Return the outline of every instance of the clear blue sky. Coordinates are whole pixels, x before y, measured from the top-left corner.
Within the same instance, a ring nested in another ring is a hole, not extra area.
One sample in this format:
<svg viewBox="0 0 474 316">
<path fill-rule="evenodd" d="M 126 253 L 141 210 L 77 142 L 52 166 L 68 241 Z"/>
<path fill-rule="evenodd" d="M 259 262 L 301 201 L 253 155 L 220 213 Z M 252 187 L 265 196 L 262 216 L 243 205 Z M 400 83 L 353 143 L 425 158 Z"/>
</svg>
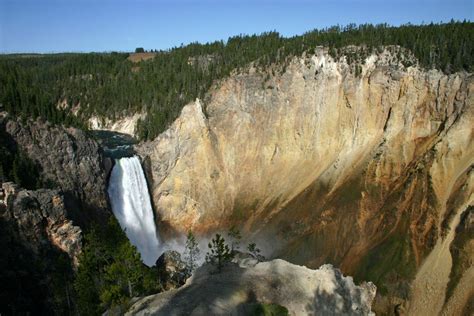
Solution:
<svg viewBox="0 0 474 316">
<path fill-rule="evenodd" d="M 164 49 L 194 41 L 205 42 L 224 39 L 237 34 L 251 34 L 275 30 L 286 36 L 300 34 L 311 29 L 324 27 L 336 24 L 359 23 L 369 22 L 374 23 L 386 22 L 395 25 L 410 22 L 414 23 L 448 21 L 452 18 L 474 20 L 474 0 L 327 0 L 323 1 L 315 0 L 238 0 L 96 0 L 0 0 L 0 52 L 23 52 L 130 51 L 137 47 L 148 49 Z"/>
</svg>

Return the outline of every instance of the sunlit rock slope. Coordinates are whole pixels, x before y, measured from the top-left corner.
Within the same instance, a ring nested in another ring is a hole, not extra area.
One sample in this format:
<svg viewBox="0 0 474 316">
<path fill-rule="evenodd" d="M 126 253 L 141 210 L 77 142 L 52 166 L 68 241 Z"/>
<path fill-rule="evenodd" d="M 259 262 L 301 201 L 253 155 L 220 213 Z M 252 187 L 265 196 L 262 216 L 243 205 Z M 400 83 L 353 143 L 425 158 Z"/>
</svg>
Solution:
<svg viewBox="0 0 474 316">
<path fill-rule="evenodd" d="M 423 70 L 416 66 L 405 67 L 399 56 L 409 53 L 394 49 L 366 58 L 359 73 L 341 57 L 336 61 L 323 49 L 293 60 L 286 66 L 275 66 L 264 71 L 251 66 L 216 84 L 205 99 L 187 105 L 172 126 L 155 140 L 136 147 L 144 161 L 162 234 L 168 238 L 189 230 L 204 235 L 236 225 L 242 229 L 243 235 L 262 244 L 267 254 L 312 267 L 331 262 L 358 279 L 372 281 L 381 289 L 376 306 L 382 311 L 410 308 L 409 299 L 420 291 L 425 296 L 424 279 L 436 274 L 441 278 L 422 305 L 414 307 L 419 315 L 440 312 L 446 299 L 448 283 L 454 272 L 449 245 L 455 238 L 455 229 L 466 217 L 464 213 L 473 202 L 473 172 L 474 80 L 472 74 L 464 73 L 446 75 L 436 70 Z M 426 272 L 432 265 L 421 268 L 433 249 L 438 256 L 450 257 L 440 264 L 435 272 Z M 431 300 L 441 300 L 434 308 Z"/>
</svg>

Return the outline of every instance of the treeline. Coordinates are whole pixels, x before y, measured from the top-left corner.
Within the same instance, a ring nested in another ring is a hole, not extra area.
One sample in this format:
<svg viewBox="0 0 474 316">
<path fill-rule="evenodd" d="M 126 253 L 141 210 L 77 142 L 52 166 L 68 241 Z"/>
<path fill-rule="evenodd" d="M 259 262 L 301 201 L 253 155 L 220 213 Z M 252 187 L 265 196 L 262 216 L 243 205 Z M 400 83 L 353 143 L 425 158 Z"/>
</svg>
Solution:
<svg viewBox="0 0 474 316">
<path fill-rule="evenodd" d="M 9 113 L 23 117 L 42 117 L 53 123 L 69 125 L 86 128 L 84 118 L 91 113 L 101 109 L 95 105 L 112 96 L 109 92 L 114 92 L 114 100 L 119 96 L 114 91 L 120 91 L 123 87 L 114 87 L 120 82 L 118 73 L 123 72 L 128 74 L 129 70 L 124 63 L 128 54 L 59 54 L 55 55 L 36 55 L 24 57 L 20 55 L 6 56 L 0 56 L 0 103 Z M 64 101 L 76 105 L 80 103 L 88 106 L 81 106 L 84 115 L 75 116 L 70 109 L 61 108 L 60 103 Z M 100 115 L 107 115 L 103 111 Z M 88 112 L 88 107 L 92 112 Z"/>
<path fill-rule="evenodd" d="M 390 26 L 386 24 L 374 25 L 370 24 L 338 26 L 308 32 L 300 36 L 286 38 L 274 31 L 257 35 L 241 35 L 229 38 L 226 42 L 220 41 L 204 44 L 195 43 L 158 52 L 153 59 L 134 64 L 127 59 L 128 54 L 119 53 L 99 54 L 72 54 L 21 56 L 0 56 L 0 101 L 8 112 L 25 116 L 42 116 L 55 123 L 86 127 L 87 119 L 94 115 L 103 118 L 114 119 L 138 112 L 147 112 L 147 117 L 139 122 L 139 139 L 152 139 L 165 129 L 179 114 L 183 106 L 198 97 L 202 98 L 215 81 L 226 77 L 234 70 L 245 66 L 252 62 L 263 68 L 273 63 L 285 63 L 293 56 L 298 56 L 305 52 L 313 52 L 317 45 L 329 47 L 331 55 L 338 56 L 345 53 L 341 48 L 351 45 L 363 46 L 366 53 L 370 53 L 389 45 L 399 45 L 411 51 L 418 60 L 421 66 L 427 69 L 439 69 L 448 74 L 463 70 L 472 72 L 474 68 L 474 22 L 452 22 L 441 24 Z M 60 107 L 64 100 L 70 107 Z"/>
</svg>

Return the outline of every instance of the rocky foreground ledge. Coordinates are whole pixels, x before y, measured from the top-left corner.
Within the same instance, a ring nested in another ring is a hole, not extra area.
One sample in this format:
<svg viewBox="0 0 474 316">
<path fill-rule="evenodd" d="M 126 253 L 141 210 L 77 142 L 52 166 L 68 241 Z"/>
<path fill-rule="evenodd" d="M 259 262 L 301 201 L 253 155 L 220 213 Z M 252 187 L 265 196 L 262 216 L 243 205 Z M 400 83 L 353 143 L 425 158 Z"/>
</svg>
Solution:
<svg viewBox="0 0 474 316">
<path fill-rule="evenodd" d="M 371 282 L 355 285 L 352 278 L 343 276 L 339 270 L 328 264 L 322 266 L 316 270 L 292 264 L 283 260 L 278 259 L 244 267 L 235 263 L 225 266 L 219 274 L 212 265 L 205 265 L 195 271 L 194 275 L 181 288 L 142 298 L 135 302 L 125 315 L 248 315 L 253 313 L 258 304 L 276 304 L 287 308 L 290 315 L 370 315 L 372 302 L 376 293 L 376 286 Z"/>
</svg>

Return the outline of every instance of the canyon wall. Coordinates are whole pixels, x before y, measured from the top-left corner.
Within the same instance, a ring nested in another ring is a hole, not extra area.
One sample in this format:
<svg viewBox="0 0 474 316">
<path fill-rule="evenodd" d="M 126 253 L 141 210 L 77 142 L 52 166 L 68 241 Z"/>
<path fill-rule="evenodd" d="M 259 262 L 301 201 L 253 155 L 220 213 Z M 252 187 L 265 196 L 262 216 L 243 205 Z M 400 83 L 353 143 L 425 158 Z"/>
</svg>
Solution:
<svg viewBox="0 0 474 316">
<path fill-rule="evenodd" d="M 2 173 L 0 179 L 0 246 L 2 250 L 0 261 L 0 314 L 28 314 L 32 312 L 45 315 L 70 313 L 75 307 L 75 296 L 73 287 L 74 271 L 78 265 L 83 243 L 83 231 L 94 225 L 103 226 L 110 215 L 106 191 L 107 177 L 103 154 L 96 141 L 79 129 L 56 126 L 42 120 L 22 120 L 0 112 L 0 133 L 3 158 L 24 157 L 36 168 L 27 169 L 32 174 L 23 174 L 25 171 L 15 165 L 22 163 L 15 160 L 11 166 L 14 180 L 16 172 L 37 182 L 34 187 L 39 189 L 27 190 L 11 182 L 6 183 Z M 1 170 L 9 175 L 11 170 Z"/>
<path fill-rule="evenodd" d="M 214 85 L 206 98 L 187 105 L 172 126 L 153 141 L 139 145 L 136 150 L 143 158 L 161 231 L 166 239 L 191 231 L 204 236 L 237 225 L 247 239 L 257 241 L 270 255 L 315 268 L 324 263 L 332 263 L 360 280 L 373 281 L 380 290 L 376 310 L 411 309 L 419 314 L 439 313 L 448 299 L 447 285 L 455 270 L 448 245 L 456 238 L 456 227 L 462 223 L 469 206 L 473 204 L 473 150 L 474 78 L 469 73 L 444 74 L 436 70 L 423 70 L 416 66 L 406 68 L 396 54 L 386 51 L 367 57 L 359 74 L 342 57 L 335 61 L 323 48 L 313 54 L 295 58 L 285 66 L 275 66 L 263 71 L 251 66 Z M 440 276 L 425 304 L 410 307 L 409 298 L 427 292 L 423 288 L 430 275 Z M 433 262 L 430 257 L 448 256 L 448 260 L 438 264 L 439 270 L 423 267 L 424 262 Z M 431 310 L 425 306 L 433 298 L 442 302 Z M 469 300 L 469 295 L 460 305 L 465 306 Z"/>
<path fill-rule="evenodd" d="M 140 119 L 142 119 L 145 115 L 142 113 L 136 113 L 136 114 L 129 116 L 124 117 L 117 120 L 113 121 L 109 119 L 101 119 L 95 116 L 91 117 L 88 121 L 91 129 L 94 130 L 104 130 L 122 133 L 136 137 L 136 132 L 137 125 Z"/>
<path fill-rule="evenodd" d="M 11 149 L 18 150 L 25 153 L 32 162 L 37 166 L 43 186 L 60 190 L 64 196 L 68 215 L 77 224 L 86 226 L 94 221 L 102 221 L 109 217 L 109 209 L 107 193 L 107 162 L 97 142 L 90 137 L 82 130 L 53 125 L 40 119 L 23 121 L 5 115 L 0 117 L 0 128 L 7 144 Z"/>
</svg>

